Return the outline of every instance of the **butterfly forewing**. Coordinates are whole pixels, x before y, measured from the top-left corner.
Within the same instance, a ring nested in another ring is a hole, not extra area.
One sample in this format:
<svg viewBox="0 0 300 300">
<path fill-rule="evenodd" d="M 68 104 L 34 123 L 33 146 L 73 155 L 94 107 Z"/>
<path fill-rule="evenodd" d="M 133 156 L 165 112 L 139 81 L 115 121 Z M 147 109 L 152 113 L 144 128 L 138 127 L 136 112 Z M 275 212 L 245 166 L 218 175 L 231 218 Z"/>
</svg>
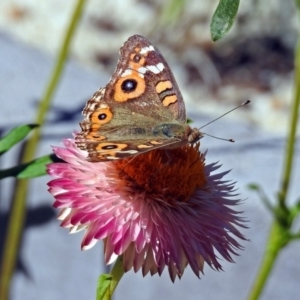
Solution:
<svg viewBox="0 0 300 300">
<path fill-rule="evenodd" d="M 121 48 L 119 61 L 110 81 L 105 88 L 99 89 L 87 103 L 83 111 L 84 119 L 80 124 L 82 130 L 75 138 L 77 146 L 81 149 L 88 151 L 88 159 L 92 161 L 102 161 L 122 158 L 159 148 L 178 147 L 189 142 L 194 142 L 202 136 L 199 130 L 190 128 L 186 123 L 185 107 L 182 96 L 172 73 L 168 65 L 159 51 L 145 38 L 135 34 L 127 40 Z"/>
</svg>

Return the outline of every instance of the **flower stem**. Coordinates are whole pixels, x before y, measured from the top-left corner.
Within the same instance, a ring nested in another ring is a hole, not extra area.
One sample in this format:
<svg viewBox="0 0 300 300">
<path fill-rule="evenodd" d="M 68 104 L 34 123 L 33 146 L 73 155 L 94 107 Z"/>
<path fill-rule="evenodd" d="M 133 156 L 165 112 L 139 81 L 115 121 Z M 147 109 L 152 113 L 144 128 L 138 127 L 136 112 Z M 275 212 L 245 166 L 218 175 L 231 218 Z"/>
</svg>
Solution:
<svg viewBox="0 0 300 300">
<path fill-rule="evenodd" d="M 285 230 L 279 223 L 275 221 L 272 225 L 271 230 L 269 235 L 266 250 L 265 248 L 265 253 L 254 283 L 248 297 L 248 300 L 258 300 L 264 288 L 268 278 L 275 264 L 275 262 L 279 254 L 281 249 L 287 244 L 288 240 Z"/>
<path fill-rule="evenodd" d="M 112 277 L 110 285 L 110 286 L 109 290 L 108 288 L 106 294 L 110 293 L 109 294 L 109 297 L 111 297 L 112 296 L 114 291 L 116 288 L 124 273 L 123 258 L 123 256 L 119 255 L 112 269 L 110 274 Z M 107 298 L 109 299 L 111 298 Z"/>
<path fill-rule="evenodd" d="M 0 272 L 0 300 L 6 300 L 9 298 L 9 288 L 15 265 L 19 247 L 26 211 L 26 198 L 28 190 L 28 180 L 18 180 L 16 184 L 14 198 L 12 204 L 9 222 L 6 237 Z M 53 70 L 39 106 L 36 118 L 36 123 L 41 125 L 43 124 L 53 96 L 61 76 L 66 61 L 70 46 L 71 41 L 83 10 L 86 0 L 77 0 L 76 4 L 61 47 Z M 22 163 L 28 162 L 34 159 L 37 147 L 41 134 L 41 130 L 39 126 L 34 132 L 24 147 L 24 153 L 22 157 Z"/>
<path fill-rule="evenodd" d="M 278 195 L 279 200 L 281 205 L 285 203 L 289 186 L 290 180 L 292 173 L 292 169 L 294 157 L 295 145 L 298 119 L 299 115 L 300 97 L 300 37 L 298 37 L 298 40 L 295 53 L 295 80 L 294 85 L 295 89 L 294 93 L 294 97 L 291 109 L 291 115 L 289 119 L 290 120 L 289 131 L 286 147 L 285 159 L 284 164 L 284 169 L 281 184 L 281 189 Z"/>
</svg>

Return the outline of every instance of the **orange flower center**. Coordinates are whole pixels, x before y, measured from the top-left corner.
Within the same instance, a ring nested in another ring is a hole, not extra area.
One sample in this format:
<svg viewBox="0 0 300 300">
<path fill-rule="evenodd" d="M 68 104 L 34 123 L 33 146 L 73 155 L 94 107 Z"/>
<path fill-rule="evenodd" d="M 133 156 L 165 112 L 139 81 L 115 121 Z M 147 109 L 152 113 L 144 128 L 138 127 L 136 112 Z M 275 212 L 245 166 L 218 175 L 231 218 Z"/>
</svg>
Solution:
<svg viewBox="0 0 300 300">
<path fill-rule="evenodd" d="M 204 170 L 204 157 L 199 151 L 199 143 L 193 146 L 189 145 L 180 148 L 155 150 L 129 158 L 116 161 L 115 165 L 119 172 L 120 179 L 125 180 L 127 185 L 145 192 L 153 198 L 165 201 L 170 205 L 174 205 L 178 202 L 187 202 L 196 189 L 206 185 L 206 178 Z"/>
</svg>

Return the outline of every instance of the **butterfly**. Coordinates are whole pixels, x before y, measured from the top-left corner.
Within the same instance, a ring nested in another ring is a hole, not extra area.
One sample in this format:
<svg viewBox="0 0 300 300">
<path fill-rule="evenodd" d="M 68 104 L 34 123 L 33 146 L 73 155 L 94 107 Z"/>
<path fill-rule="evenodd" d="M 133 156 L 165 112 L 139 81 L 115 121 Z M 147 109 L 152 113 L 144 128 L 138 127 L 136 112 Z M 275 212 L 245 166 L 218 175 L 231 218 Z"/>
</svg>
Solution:
<svg viewBox="0 0 300 300">
<path fill-rule="evenodd" d="M 120 56 L 116 69 L 107 85 L 96 91 L 83 110 L 84 120 L 80 122 L 81 132 L 77 133 L 75 137 L 76 144 L 79 148 L 88 152 L 87 161 L 98 162 L 120 159 L 157 149 L 169 149 L 195 143 L 204 136 L 199 129 L 190 127 L 187 123 L 185 105 L 181 93 L 170 68 L 162 55 L 145 37 L 138 35 L 132 35 L 123 45 L 120 50 Z"/>
</svg>

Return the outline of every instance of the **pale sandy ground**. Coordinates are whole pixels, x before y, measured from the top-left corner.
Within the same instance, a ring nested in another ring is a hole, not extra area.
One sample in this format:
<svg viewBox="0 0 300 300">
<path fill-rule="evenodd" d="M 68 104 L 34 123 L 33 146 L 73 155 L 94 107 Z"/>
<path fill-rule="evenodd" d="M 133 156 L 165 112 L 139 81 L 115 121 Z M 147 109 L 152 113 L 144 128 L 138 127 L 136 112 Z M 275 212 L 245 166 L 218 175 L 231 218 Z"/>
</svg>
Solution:
<svg viewBox="0 0 300 300">
<path fill-rule="evenodd" d="M 235 138 L 237 142 L 232 144 L 208 138 L 203 139 L 202 150 L 209 149 L 207 162 L 218 161 L 223 164 L 222 170 L 233 169 L 227 178 L 236 181 L 242 198 L 246 199 L 240 209 L 245 211 L 244 215 L 249 219 L 249 229 L 242 231 L 251 241 L 242 243 L 245 248 L 235 260 L 235 264 L 223 262 L 224 272 L 216 272 L 205 267 L 205 274 L 200 281 L 188 268 L 182 280 L 172 284 L 166 271 L 160 279 L 158 276 L 142 278 L 141 274 L 130 272 L 124 276 L 116 292 L 115 299 L 224 299 L 237 300 L 246 298 L 263 252 L 264 245 L 271 219 L 269 214 L 263 206 L 257 196 L 247 189 L 247 184 L 253 182 L 260 183 L 270 197 L 274 196 L 279 183 L 284 145 L 283 125 L 278 129 L 267 124 L 284 124 L 287 120 L 287 112 L 276 111 L 276 105 L 272 101 L 276 89 L 265 93 L 257 94 L 252 101 L 251 109 L 239 111 L 215 123 L 209 128 L 209 132 L 216 135 Z M 53 299 L 94 299 L 97 276 L 105 270 L 101 253 L 101 243 L 91 250 L 83 252 L 79 251 L 82 234 L 68 235 L 67 230 L 61 229 L 51 207 L 53 199 L 47 192 L 46 182 L 50 179 L 46 176 L 32 181 L 28 207 L 28 217 L 20 250 L 19 263 L 12 287 L 12 300 Z M 30 7 L 29 11 L 33 19 L 39 19 L 39 23 L 26 24 L 26 19 L 19 24 L 4 22 L 9 18 L 8 14 L 1 15 L 0 48 L 0 104 L 0 127 L 4 132 L 16 125 L 32 122 L 38 100 L 44 87 L 53 63 L 53 54 L 57 48 L 61 28 L 65 25 L 66 19 L 64 15 L 71 8 L 63 1 L 49 1 L 32 9 L 34 1 L 13 1 L 13 5 Z M 80 29 L 74 45 L 73 59 L 69 63 L 50 112 L 39 151 L 39 155 L 51 152 L 50 145 L 58 145 L 63 137 L 69 137 L 71 132 L 78 127 L 78 123 L 81 118 L 80 113 L 85 102 L 92 93 L 109 79 L 110 74 L 92 66 L 92 59 L 82 57 L 94 47 L 87 47 L 86 31 Z M 262 299 L 299 299 L 299 243 L 293 243 L 283 251 L 280 257 L 264 293 Z M 215 101 L 201 101 L 201 109 L 195 105 L 189 92 L 184 89 L 189 115 L 195 122 L 195 126 L 200 126 L 231 105 Z M 1 182 L 1 222 L 6 220 L 13 183 L 9 178 Z M 118 36 L 115 42 L 112 33 L 106 35 L 105 43 L 97 41 L 97 47 L 107 46 L 110 52 L 117 52 L 120 45 L 133 32 L 129 31 Z M 298 146 L 293 186 L 290 196 L 290 202 L 294 202 L 299 193 L 300 150 Z M 278 100 L 279 106 L 284 105 L 291 88 L 286 77 L 285 86 L 282 79 L 277 85 L 277 92 L 285 95 Z M 3 157 L 1 164 L 2 168 L 14 165 L 19 151 L 18 147 Z M 182 67 L 170 54 L 171 62 L 180 81 Z M 10 7 L 7 0 L 0 2 L 2 13 Z M 199 99 L 208 93 L 203 86 L 199 84 Z M 98 1 L 90 1 L 89 12 L 93 12 L 92 7 Z M 125 16 L 123 22 L 130 22 L 130 16 Z M 86 27 L 87 17 L 84 17 L 83 29 Z M 112 4 L 105 4 L 112 12 Z M 234 87 L 223 87 L 225 91 Z M 1 230 L 1 243 L 4 234 Z M 161 50 L 169 49 L 164 45 Z M 242 91 L 238 90 L 239 95 L 243 95 Z M 32 37 L 39 32 L 40 36 Z M 144 23 L 141 16 L 139 22 Z"/>
</svg>

